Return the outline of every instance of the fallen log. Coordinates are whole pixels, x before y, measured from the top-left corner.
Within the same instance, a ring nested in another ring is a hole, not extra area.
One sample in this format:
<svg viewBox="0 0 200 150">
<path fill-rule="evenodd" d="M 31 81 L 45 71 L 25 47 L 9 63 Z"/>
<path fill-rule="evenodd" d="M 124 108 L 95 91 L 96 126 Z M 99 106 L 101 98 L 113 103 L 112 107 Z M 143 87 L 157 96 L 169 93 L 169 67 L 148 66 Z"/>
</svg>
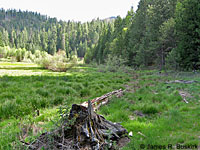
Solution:
<svg viewBox="0 0 200 150">
<path fill-rule="evenodd" d="M 101 106 L 107 104 L 109 100 L 109 98 L 113 97 L 111 96 L 121 97 L 125 91 L 126 90 L 118 89 L 120 90 L 116 90 L 103 95 L 100 97 L 95 98 L 91 100 L 92 105 L 94 110 L 98 110 Z M 85 102 L 80 105 L 87 107 L 88 106 L 88 102 Z"/>
<path fill-rule="evenodd" d="M 118 123 L 114 123 L 105 119 L 103 116 L 97 114 L 94 110 L 91 102 L 89 99 L 88 103 L 88 107 L 83 106 L 81 105 L 73 104 L 69 114 L 63 124 L 60 128 L 52 132 L 48 132 L 44 133 L 32 143 L 25 145 L 27 149 L 36 150 L 43 149 L 41 148 L 48 149 L 52 149 L 56 150 L 60 149 L 65 150 L 94 150 L 115 149 L 113 146 L 114 140 L 117 144 L 120 141 L 130 142 L 127 136 L 123 136 L 127 134 L 127 130 Z"/>
<path fill-rule="evenodd" d="M 173 81 L 169 81 L 165 83 L 167 84 L 174 83 L 181 83 L 186 84 L 197 83 L 199 81 L 191 80 L 177 80 Z"/>
</svg>

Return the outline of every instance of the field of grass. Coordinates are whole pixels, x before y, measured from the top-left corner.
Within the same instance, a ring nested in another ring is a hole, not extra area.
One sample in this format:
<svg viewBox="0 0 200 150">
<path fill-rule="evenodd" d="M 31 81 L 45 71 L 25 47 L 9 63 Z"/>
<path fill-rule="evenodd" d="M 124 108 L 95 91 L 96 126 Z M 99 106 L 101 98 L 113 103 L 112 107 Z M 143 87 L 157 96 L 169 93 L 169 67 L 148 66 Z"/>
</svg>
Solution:
<svg viewBox="0 0 200 150">
<path fill-rule="evenodd" d="M 54 72 L 44 70 L 40 68 L 34 64 L 18 63 L 4 62 L 0 62 L 0 127 L 1 131 L 0 136 L 0 149 L 11 149 L 14 140 L 16 142 L 20 133 L 20 129 L 25 129 L 32 125 L 38 126 L 42 125 L 44 130 L 48 130 L 49 125 L 45 128 L 45 124 L 51 124 L 51 119 L 55 117 L 60 104 L 71 106 L 74 103 L 80 103 L 99 96 L 111 91 L 122 88 L 124 84 L 130 81 L 129 75 L 125 74 L 111 73 L 104 73 L 100 72 L 96 69 L 87 67 L 78 67 L 64 73 Z M 41 115 L 37 116 L 38 109 Z"/>
<path fill-rule="evenodd" d="M 200 145 L 200 74 L 187 73 L 164 75 L 158 73 L 158 71 L 138 71 L 127 73 L 118 72 L 114 73 L 110 72 L 101 72 L 96 68 L 81 66 L 70 70 L 64 73 L 53 72 L 42 69 L 35 64 L 4 62 L 0 62 L 0 138 L 0 149 L 10 149 L 19 142 L 20 138 L 26 141 L 29 141 L 40 133 L 35 131 L 46 131 L 53 127 L 53 121 L 58 115 L 58 108 L 62 105 L 66 105 L 70 106 L 74 103 L 80 103 L 120 88 L 127 89 L 127 92 L 120 98 L 113 98 L 108 105 L 102 107 L 98 112 L 103 115 L 109 120 L 116 122 L 120 122 L 129 132 L 133 132 L 130 143 L 123 149 L 126 150 L 140 149 L 141 144 L 144 144 L 146 150 L 148 146 L 163 146 L 181 144 L 183 145 L 192 144 Z M 166 81 L 172 81 L 177 79 L 186 80 L 192 80 L 199 81 L 191 84 L 175 83 L 166 83 Z M 184 93 L 186 98 L 189 103 L 185 103 L 179 92 Z"/>
<path fill-rule="evenodd" d="M 101 113 L 106 116 L 106 118 L 112 121 L 119 122 L 130 132 L 133 132 L 132 140 L 124 150 L 143 149 L 167 149 L 172 145 L 173 149 L 179 149 L 178 145 L 187 146 L 193 146 L 192 148 L 196 149 L 198 148 L 194 147 L 200 145 L 200 74 L 188 73 L 173 74 L 166 76 L 161 75 L 155 72 L 145 71 L 137 72 L 127 86 L 130 90 L 121 98 L 114 98 L 109 105 L 105 106 L 101 108 Z M 191 84 L 175 83 L 166 84 L 166 81 L 172 81 L 177 80 L 192 80 L 199 81 Z M 182 95 L 181 97 L 180 92 L 184 93 L 186 98 L 189 103 L 184 103 Z M 186 147 L 182 149 L 191 149 Z"/>
</svg>

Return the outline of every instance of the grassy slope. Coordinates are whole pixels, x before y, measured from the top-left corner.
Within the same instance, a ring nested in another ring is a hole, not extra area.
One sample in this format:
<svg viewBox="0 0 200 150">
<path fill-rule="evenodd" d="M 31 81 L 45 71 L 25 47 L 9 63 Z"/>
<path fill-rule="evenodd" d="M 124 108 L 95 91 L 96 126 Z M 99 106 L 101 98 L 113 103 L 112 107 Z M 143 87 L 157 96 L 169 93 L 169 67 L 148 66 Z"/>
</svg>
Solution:
<svg viewBox="0 0 200 150">
<path fill-rule="evenodd" d="M 80 103 L 116 89 L 125 87 L 129 90 L 122 98 L 113 98 L 109 104 L 101 108 L 98 113 L 102 114 L 111 121 L 120 122 L 124 127 L 133 132 L 132 142 L 123 149 L 140 149 L 140 144 L 164 145 L 181 143 L 182 144 L 199 144 L 200 128 L 200 97 L 199 93 L 200 87 L 200 83 L 186 84 L 172 83 L 167 85 L 164 81 L 177 79 L 194 80 L 200 81 L 199 75 L 161 76 L 152 71 L 139 71 L 129 75 L 120 73 L 105 73 L 99 72 L 95 69 L 91 68 L 83 67 L 64 73 L 49 72 L 41 69 L 32 64 L 19 64 L 5 63 L 1 65 L 0 74 L 0 120 L 1 118 L 0 127 L 1 131 L 0 136 L 0 149 L 10 149 L 12 141 L 16 141 L 16 135 L 19 134 L 21 128 L 25 128 L 29 125 L 39 126 L 46 130 L 53 125 L 50 120 L 57 116 L 57 109 L 60 104 L 69 105 L 73 103 Z M 188 93 L 189 97 L 187 97 L 189 104 L 184 103 L 178 91 L 183 91 Z M 144 113 L 145 117 L 136 116 L 135 111 Z M 40 116 L 37 116 L 35 110 L 40 108 Z M 29 141 L 30 137 L 25 139 Z"/>
</svg>

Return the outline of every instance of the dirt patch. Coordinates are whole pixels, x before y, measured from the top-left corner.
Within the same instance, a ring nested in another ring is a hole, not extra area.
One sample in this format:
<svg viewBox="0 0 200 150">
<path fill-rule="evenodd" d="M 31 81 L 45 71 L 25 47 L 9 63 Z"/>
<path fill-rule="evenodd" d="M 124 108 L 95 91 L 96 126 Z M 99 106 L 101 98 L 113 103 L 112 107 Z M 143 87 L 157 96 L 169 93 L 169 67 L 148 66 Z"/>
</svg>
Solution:
<svg viewBox="0 0 200 150">
<path fill-rule="evenodd" d="M 141 112 L 136 110 L 135 112 L 134 110 L 134 114 L 140 117 L 145 117 L 146 115 Z"/>
</svg>

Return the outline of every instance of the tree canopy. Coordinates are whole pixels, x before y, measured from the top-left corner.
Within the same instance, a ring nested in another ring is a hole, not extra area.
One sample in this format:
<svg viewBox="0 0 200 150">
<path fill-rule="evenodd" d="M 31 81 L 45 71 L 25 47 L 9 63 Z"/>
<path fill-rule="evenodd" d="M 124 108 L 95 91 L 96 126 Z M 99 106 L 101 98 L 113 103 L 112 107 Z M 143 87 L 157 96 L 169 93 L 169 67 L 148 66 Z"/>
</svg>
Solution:
<svg viewBox="0 0 200 150">
<path fill-rule="evenodd" d="M 200 65 L 200 5 L 198 0 L 140 0 L 137 11 L 135 13 L 132 8 L 128 11 L 126 17 L 122 18 L 119 16 L 111 20 L 102 20 L 98 19 L 85 23 L 69 21 L 59 21 L 55 18 L 51 18 L 37 13 L 25 11 L 8 10 L 0 9 L 0 29 L 1 33 L 0 38 L 0 45 L 9 45 L 10 47 L 21 48 L 25 48 L 33 52 L 38 49 L 53 55 L 59 50 L 65 50 L 67 54 L 76 53 L 80 57 L 84 57 L 86 63 L 94 62 L 99 63 L 105 63 L 109 55 L 119 57 L 124 60 L 124 64 L 134 67 L 147 67 L 151 66 L 161 69 L 169 68 L 170 69 L 180 69 L 185 70 L 197 69 Z"/>
</svg>

